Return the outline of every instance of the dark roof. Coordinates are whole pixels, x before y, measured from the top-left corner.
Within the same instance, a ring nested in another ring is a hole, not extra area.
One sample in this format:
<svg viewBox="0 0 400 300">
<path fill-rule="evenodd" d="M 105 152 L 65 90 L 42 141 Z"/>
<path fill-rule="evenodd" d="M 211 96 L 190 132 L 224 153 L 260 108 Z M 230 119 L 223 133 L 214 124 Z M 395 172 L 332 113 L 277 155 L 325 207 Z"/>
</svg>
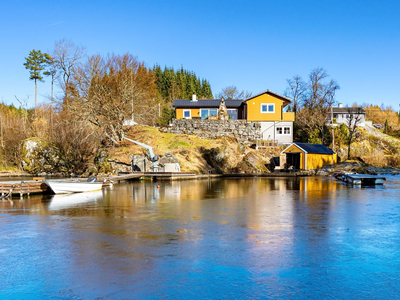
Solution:
<svg viewBox="0 0 400 300">
<path fill-rule="evenodd" d="M 334 154 L 334 152 L 330 149 L 323 145 L 319 144 L 313 144 L 296 142 L 294 144 L 296 145 L 307 152 L 307 153 L 326 154 Z"/>
<path fill-rule="evenodd" d="M 247 101 L 259 96 L 263 94 L 270 94 L 276 97 L 289 102 L 291 103 L 293 100 L 287 97 L 274 92 L 270 90 L 267 90 L 263 92 L 250 97 L 251 98 L 249 98 L 244 101 Z"/>
<path fill-rule="evenodd" d="M 353 113 L 364 114 L 366 113 L 365 110 L 359 107 L 332 107 L 332 112 L 335 113 L 339 113 L 344 114 Z M 332 113 L 330 111 L 330 109 L 328 113 Z"/>
<path fill-rule="evenodd" d="M 191 100 L 186 99 L 184 100 L 174 100 L 173 107 L 178 108 L 188 107 L 195 108 L 214 108 L 214 107 L 218 108 L 220 104 L 221 99 L 209 99 L 193 101 Z M 242 100 L 225 100 L 225 104 L 228 109 L 231 108 L 237 108 L 241 106 L 243 102 Z"/>
</svg>

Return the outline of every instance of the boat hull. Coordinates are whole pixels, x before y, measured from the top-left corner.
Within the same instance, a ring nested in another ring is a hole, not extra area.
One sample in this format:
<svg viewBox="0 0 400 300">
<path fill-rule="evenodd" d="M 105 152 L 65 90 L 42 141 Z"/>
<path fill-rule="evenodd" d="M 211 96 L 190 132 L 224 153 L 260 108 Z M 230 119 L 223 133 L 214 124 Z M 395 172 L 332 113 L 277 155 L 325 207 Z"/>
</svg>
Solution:
<svg viewBox="0 0 400 300">
<path fill-rule="evenodd" d="M 46 183 L 54 193 L 55 194 L 59 194 L 78 193 L 96 191 L 101 190 L 102 188 L 103 183 L 99 182 L 85 182 L 53 180 L 45 180 Z"/>
</svg>

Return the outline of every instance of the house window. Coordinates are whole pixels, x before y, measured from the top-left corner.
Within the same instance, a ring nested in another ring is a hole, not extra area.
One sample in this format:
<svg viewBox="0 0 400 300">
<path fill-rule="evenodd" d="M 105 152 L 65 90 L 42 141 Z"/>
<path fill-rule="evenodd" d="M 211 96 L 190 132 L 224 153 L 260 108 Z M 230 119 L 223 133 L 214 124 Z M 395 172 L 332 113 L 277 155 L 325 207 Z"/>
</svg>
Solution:
<svg viewBox="0 0 400 300">
<path fill-rule="evenodd" d="M 217 115 L 217 111 L 219 110 L 215 109 L 201 109 L 201 119 L 206 119 L 210 116 L 215 115 L 215 116 Z"/>
<path fill-rule="evenodd" d="M 227 109 L 227 112 L 230 117 L 230 118 L 235 120 L 238 119 L 238 110 L 236 109 Z"/>
<path fill-rule="evenodd" d="M 192 118 L 191 117 L 191 110 L 183 110 L 183 118 L 188 119 Z"/>
<path fill-rule="evenodd" d="M 275 113 L 275 104 L 268 104 L 262 103 L 261 106 L 261 113 Z"/>
<path fill-rule="evenodd" d="M 277 135 L 278 134 L 282 134 L 282 127 L 277 127 L 276 130 Z"/>
<path fill-rule="evenodd" d="M 284 134 L 290 134 L 290 127 L 284 127 Z"/>
</svg>

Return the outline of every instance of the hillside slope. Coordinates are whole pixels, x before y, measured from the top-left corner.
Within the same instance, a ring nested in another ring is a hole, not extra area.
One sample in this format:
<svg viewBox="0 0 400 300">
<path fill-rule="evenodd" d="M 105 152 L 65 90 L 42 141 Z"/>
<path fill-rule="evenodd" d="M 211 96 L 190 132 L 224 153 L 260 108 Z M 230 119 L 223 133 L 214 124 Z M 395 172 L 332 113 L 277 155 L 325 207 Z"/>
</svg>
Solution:
<svg viewBox="0 0 400 300">
<path fill-rule="evenodd" d="M 202 139 L 193 135 L 162 133 L 157 128 L 144 126 L 133 126 L 127 134 L 127 137 L 148 145 L 152 147 L 155 155 L 162 157 L 171 154 L 178 160 L 182 171 L 189 171 L 202 174 L 213 173 L 247 173 L 270 172 L 268 168 L 274 168 L 271 165 L 271 158 L 279 156 L 282 147 L 275 148 L 267 150 L 255 150 L 244 144 L 238 143 L 236 139 L 229 138 L 211 139 Z M 110 160 L 121 162 L 129 166 L 131 155 L 141 155 L 145 154 L 147 150 L 128 141 L 123 141 L 109 154 Z"/>
<path fill-rule="evenodd" d="M 367 126 L 366 128 L 358 128 L 357 140 L 351 145 L 351 156 L 360 159 L 367 164 L 368 164 L 380 167 L 393 167 L 397 168 L 400 167 L 400 139 L 396 137 L 383 133 L 382 130 Z M 347 158 L 347 147 L 342 145 L 337 151 L 338 154 L 343 160 Z"/>
</svg>

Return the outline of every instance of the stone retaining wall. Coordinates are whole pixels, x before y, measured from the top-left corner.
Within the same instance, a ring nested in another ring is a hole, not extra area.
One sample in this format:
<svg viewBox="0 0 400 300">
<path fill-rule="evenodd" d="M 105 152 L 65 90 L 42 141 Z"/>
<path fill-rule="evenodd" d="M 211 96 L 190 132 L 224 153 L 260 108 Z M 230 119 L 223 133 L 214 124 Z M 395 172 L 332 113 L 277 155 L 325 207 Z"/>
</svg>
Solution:
<svg viewBox="0 0 400 300">
<path fill-rule="evenodd" d="M 253 141 L 258 138 L 262 138 L 261 130 L 261 126 L 259 122 L 248 122 L 245 120 L 214 120 L 192 119 L 173 119 L 172 123 L 167 127 L 162 128 L 160 131 L 177 134 L 186 134 L 195 135 L 204 138 L 210 139 L 220 137 L 234 137 L 241 141 Z"/>
</svg>

